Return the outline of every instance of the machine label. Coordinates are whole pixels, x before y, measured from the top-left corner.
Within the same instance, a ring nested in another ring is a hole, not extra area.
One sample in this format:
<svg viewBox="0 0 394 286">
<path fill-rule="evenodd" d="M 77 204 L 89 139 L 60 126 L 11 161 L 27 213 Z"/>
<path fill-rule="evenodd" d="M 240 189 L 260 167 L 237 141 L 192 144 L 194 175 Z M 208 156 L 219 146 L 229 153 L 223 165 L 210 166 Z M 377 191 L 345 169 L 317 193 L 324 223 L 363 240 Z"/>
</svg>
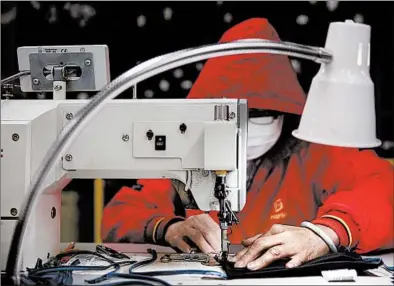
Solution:
<svg viewBox="0 0 394 286">
<path fill-rule="evenodd" d="M 155 136 L 155 150 L 158 151 L 165 151 L 166 149 L 166 136 L 161 135 L 159 136 Z"/>
</svg>

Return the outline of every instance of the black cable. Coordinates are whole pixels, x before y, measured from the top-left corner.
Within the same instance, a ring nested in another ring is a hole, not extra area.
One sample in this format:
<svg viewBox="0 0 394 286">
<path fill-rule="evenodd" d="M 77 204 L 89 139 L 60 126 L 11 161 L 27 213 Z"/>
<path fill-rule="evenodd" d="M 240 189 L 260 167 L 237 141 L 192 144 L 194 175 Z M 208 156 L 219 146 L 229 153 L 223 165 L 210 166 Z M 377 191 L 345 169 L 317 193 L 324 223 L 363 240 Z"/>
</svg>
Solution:
<svg viewBox="0 0 394 286">
<path fill-rule="evenodd" d="M 150 264 L 157 260 L 157 253 L 156 251 L 152 249 L 148 249 L 147 252 L 152 255 L 151 256 L 151 257 L 145 260 L 139 261 L 132 264 L 129 268 L 129 274 L 132 274 L 132 271 L 137 268 L 140 267 Z M 116 273 L 119 269 L 115 269 L 115 270 L 98 277 L 93 279 L 87 280 L 84 281 L 90 284 L 94 284 L 102 282 L 111 278 L 117 275 Z"/>
<path fill-rule="evenodd" d="M 156 261 L 158 257 L 157 252 L 153 249 L 148 249 L 147 252 L 152 256 L 149 258 L 135 263 L 129 267 L 129 274 L 123 274 L 117 273 L 117 270 L 111 272 L 99 277 L 89 280 L 84 281 L 90 284 L 94 284 L 99 283 L 114 277 L 123 278 L 133 279 L 134 275 L 142 275 L 150 277 L 155 276 L 162 276 L 183 275 L 194 275 L 192 274 L 215 276 L 221 278 L 226 278 L 227 276 L 220 272 L 216 271 L 202 270 L 200 269 L 196 270 L 192 269 L 188 270 L 170 270 L 156 271 L 138 272 L 140 273 L 132 272 L 136 269 L 150 264 Z M 160 284 L 164 281 L 160 280 Z"/>
<path fill-rule="evenodd" d="M 164 286 L 170 286 L 172 285 L 165 281 L 164 280 L 153 277 L 147 276 L 148 275 L 138 274 L 134 273 L 132 274 L 116 273 L 113 277 L 123 278 L 132 279 L 139 279 L 147 281 L 154 282 L 158 283 Z M 106 283 L 105 285 L 107 285 Z"/>
<path fill-rule="evenodd" d="M 134 281 L 126 280 L 128 281 L 122 281 L 110 283 L 103 284 L 106 286 L 110 286 L 127 285 L 143 285 L 152 286 L 156 286 L 156 284 L 142 280 L 138 280 Z"/>
<path fill-rule="evenodd" d="M 63 266 L 53 267 L 43 268 L 35 270 L 29 270 L 29 276 L 37 275 L 41 275 L 54 272 L 69 271 L 91 271 L 89 270 L 102 271 L 107 270 L 114 267 L 119 269 L 121 265 L 122 266 L 130 264 L 135 263 L 135 261 L 125 261 L 117 263 L 115 262 L 109 265 L 103 266 Z"/>
<path fill-rule="evenodd" d="M 30 75 L 31 72 L 29 71 L 22 71 L 9 77 L 2 80 L 1 81 L 1 85 L 2 85 L 15 80 L 18 79 L 23 76 Z"/>
<path fill-rule="evenodd" d="M 84 250 L 72 250 L 56 255 L 55 258 L 58 261 L 65 257 L 72 255 L 74 256 L 78 255 L 85 254 L 96 256 L 104 260 L 109 263 L 109 265 L 103 266 L 65 266 L 47 267 L 36 269 L 27 269 L 29 275 L 33 275 L 42 274 L 48 273 L 56 271 L 85 271 L 94 270 L 99 271 L 108 270 L 109 268 L 122 266 L 136 263 L 136 261 L 124 261 L 116 262 L 108 258 L 103 255 L 96 252 Z"/>
<path fill-rule="evenodd" d="M 100 271 L 107 270 L 114 266 L 114 270 L 99 277 L 84 281 L 89 284 L 96 284 L 114 278 L 123 278 L 128 280 L 112 283 L 106 283 L 106 285 L 155 285 L 158 283 L 165 286 L 171 285 L 163 280 L 151 276 L 189 275 L 198 274 L 214 276 L 222 278 L 226 278 L 226 275 L 216 271 L 202 270 L 175 270 L 151 271 L 138 273 L 132 272 L 138 268 L 150 264 L 156 261 L 158 256 L 156 251 L 152 249 L 148 249 L 147 252 L 152 255 L 150 258 L 140 261 L 131 261 L 133 260 L 116 262 L 98 253 L 90 251 L 73 250 L 56 255 L 55 258 L 58 261 L 63 258 L 71 255 L 75 257 L 76 255 L 85 254 L 93 255 L 101 258 L 111 264 L 104 266 L 75 266 L 77 265 L 65 266 L 47 267 L 36 269 L 28 269 L 28 277 L 23 277 L 23 285 L 34 285 L 41 281 L 41 284 L 60 285 L 67 285 L 72 283 L 72 271 L 88 271 L 93 270 Z M 121 266 L 127 265 L 132 264 L 129 268 L 129 274 L 117 273 Z M 138 280 L 136 281 L 129 281 L 131 280 Z"/>
<path fill-rule="evenodd" d="M 137 261 L 130 261 L 132 260 L 125 261 L 115 262 L 103 255 L 102 254 L 90 251 L 71 250 L 57 255 L 52 259 L 56 263 L 60 263 L 61 259 L 70 255 L 74 257 L 81 254 L 86 254 L 98 257 L 109 263 L 109 265 L 103 266 L 77 266 L 77 265 L 48 267 L 52 261 L 47 262 L 46 264 L 42 265 L 41 260 L 38 260 L 36 266 L 41 268 L 27 269 L 28 273 L 28 277 L 24 277 L 23 284 L 28 285 L 42 284 L 59 285 L 68 285 L 72 284 L 72 271 L 90 271 L 92 270 L 101 271 L 109 269 L 113 267 L 115 268 L 114 272 L 118 271 L 121 266 L 135 263 Z"/>
<path fill-rule="evenodd" d="M 108 280 L 114 276 L 120 269 L 120 267 L 115 267 L 115 269 L 114 270 L 107 273 L 103 275 L 96 278 L 90 279 L 91 280 L 86 280 L 84 281 L 90 284 L 94 284 L 102 282 Z"/>
<path fill-rule="evenodd" d="M 134 269 L 154 262 L 157 258 L 157 252 L 152 249 L 148 249 L 148 252 L 153 256 L 149 259 L 137 262 L 133 260 L 116 262 L 96 252 L 82 250 L 72 250 L 56 255 L 55 258 L 58 261 L 63 258 L 71 255 L 74 256 L 82 254 L 87 254 L 96 256 L 101 258 L 111 264 L 104 266 L 65 266 L 47 267 L 36 269 L 28 269 L 28 277 L 23 277 L 23 285 L 36 285 L 37 282 L 49 279 L 56 280 L 54 285 L 66 285 L 62 282 L 70 282 L 72 271 L 88 271 L 93 270 L 100 271 L 107 270 L 113 267 L 116 269 L 97 278 L 84 281 L 90 284 L 95 284 L 109 279 L 115 277 L 128 279 L 128 281 L 122 281 L 108 284 L 105 285 L 154 285 L 158 284 L 166 286 L 171 285 L 160 279 L 148 276 L 144 274 L 123 274 L 117 273 L 121 266 L 132 264 L 130 268 Z M 62 275 L 54 277 L 50 275 L 55 273 L 60 271 Z M 139 281 L 129 281 L 131 279 L 137 280 Z M 47 283 L 51 283 L 48 280 Z M 153 282 L 157 284 L 149 283 Z"/>
<path fill-rule="evenodd" d="M 129 267 L 129 273 L 132 274 L 134 270 L 140 267 L 145 266 L 152 263 L 156 261 L 158 256 L 156 251 L 153 249 L 148 249 L 147 251 L 150 255 L 151 253 L 151 258 L 150 258 L 137 262 Z"/>
<path fill-rule="evenodd" d="M 114 263 L 114 261 L 101 254 L 98 252 L 91 251 L 85 250 L 68 250 L 68 251 L 61 253 L 58 254 L 54 257 L 59 260 L 64 257 L 66 257 L 72 255 L 79 255 L 84 254 L 93 255 L 101 258 L 110 263 Z"/>
<path fill-rule="evenodd" d="M 120 285 L 125 285 L 131 279 L 142 281 L 159 283 L 161 285 L 165 286 L 169 286 L 170 284 L 165 281 L 161 279 L 149 276 L 143 273 L 139 274 L 134 273 L 130 274 L 118 273 L 114 271 L 114 272 L 109 273 L 94 279 L 86 280 L 84 281 L 90 284 L 95 284 L 103 282 L 108 280 L 111 278 L 121 278 L 128 279 L 128 281 L 123 281 L 126 283 Z M 111 284 L 105 283 L 105 285 L 114 285 L 112 284 Z M 155 285 L 153 284 L 146 284 L 149 285 Z"/>
<path fill-rule="evenodd" d="M 29 275 L 28 277 L 24 277 L 24 285 L 72 285 L 73 283 L 73 279 L 72 272 L 70 271 L 65 271 L 58 273 L 54 272 L 50 273 L 47 273 L 43 275 Z M 35 284 L 30 284 L 33 283 Z"/>
</svg>

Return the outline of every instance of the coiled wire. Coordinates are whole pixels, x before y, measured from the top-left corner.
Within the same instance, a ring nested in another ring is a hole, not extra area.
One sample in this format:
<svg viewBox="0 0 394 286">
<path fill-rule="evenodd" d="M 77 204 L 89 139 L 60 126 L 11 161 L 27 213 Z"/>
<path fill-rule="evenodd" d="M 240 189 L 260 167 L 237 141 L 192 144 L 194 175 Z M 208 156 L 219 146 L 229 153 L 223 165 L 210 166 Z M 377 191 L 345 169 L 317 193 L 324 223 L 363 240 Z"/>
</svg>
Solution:
<svg viewBox="0 0 394 286">
<path fill-rule="evenodd" d="M 81 250 L 70 251 L 56 255 L 55 260 L 55 266 L 51 266 L 38 264 L 35 269 L 28 269 L 28 276 L 22 275 L 21 278 L 23 285 L 34 285 L 38 284 L 53 285 L 69 285 L 73 284 L 73 277 L 72 273 L 75 271 L 102 271 L 112 269 L 112 270 L 96 278 L 85 280 L 85 282 L 91 285 L 101 283 L 105 281 L 105 285 L 123 285 L 127 284 L 126 282 L 137 283 L 137 285 L 160 285 L 167 286 L 170 284 L 165 281 L 154 276 L 189 275 L 196 275 L 211 276 L 224 279 L 226 275 L 220 272 L 216 271 L 200 269 L 174 270 L 151 271 L 138 273 L 134 272 L 135 269 L 146 266 L 156 261 L 158 256 L 154 249 L 148 249 L 148 253 L 152 256 L 150 258 L 139 261 L 134 261 L 129 259 L 116 262 L 99 253 L 90 251 Z M 106 261 L 109 265 L 101 266 L 78 266 L 78 259 L 70 265 L 59 265 L 58 262 L 65 256 L 77 256 L 81 254 L 86 254 L 98 257 Z M 118 273 L 121 267 L 129 265 L 129 274 Z M 109 280 L 114 278 L 119 278 L 126 279 L 126 281 L 113 282 Z"/>
</svg>

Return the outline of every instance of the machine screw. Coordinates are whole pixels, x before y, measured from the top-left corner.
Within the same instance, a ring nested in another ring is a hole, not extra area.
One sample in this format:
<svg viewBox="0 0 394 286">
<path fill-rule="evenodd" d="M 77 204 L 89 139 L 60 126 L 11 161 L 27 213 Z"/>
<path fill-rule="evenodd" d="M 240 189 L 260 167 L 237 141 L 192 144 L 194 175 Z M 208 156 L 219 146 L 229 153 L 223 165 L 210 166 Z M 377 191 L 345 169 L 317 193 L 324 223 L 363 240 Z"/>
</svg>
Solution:
<svg viewBox="0 0 394 286">
<path fill-rule="evenodd" d="M 19 134 L 15 133 L 13 134 L 12 135 L 12 140 L 16 142 L 17 141 L 18 141 L 20 137 Z"/>
<path fill-rule="evenodd" d="M 126 142 L 129 140 L 129 135 L 126 134 L 122 136 L 122 140 Z"/>
<path fill-rule="evenodd" d="M 62 89 L 62 86 L 58 85 L 57 85 L 54 87 L 55 91 L 58 91 Z"/>
<path fill-rule="evenodd" d="M 12 216 L 17 216 L 18 212 L 19 211 L 15 208 L 11 208 L 10 213 Z"/>
<path fill-rule="evenodd" d="M 40 82 L 38 78 L 34 78 L 32 81 L 32 82 L 34 85 L 38 85 Z"/>
<path fill-rule="evenodd" d="M 209 175 L 209 171 L 205 170 L 202 171 L 202 176 L 204 177 L 208 177 Z"/>
<path fill-rule="evenodd" d="M 154 135 L 153 131 L 152 130 L 148 130 L 146 134 L 146 135 L 148 139 L 148 140 L 152 140 L 152 139 Z"/>
<path fill-rule="evenodd" d="M 51 212 L 51 217 L 52 219 L 56 217 L 56 208 L 54 207 L 52 207 Z"/>
<path fill-rule="evenodd" d="M 91 64 L 91 60 L 87 59 L 86 61 L 85 59 L 85 64 L 86 66 L 90 66 Z"/>
<path fill-rule="evenodd" d="M 219 203 L 217 201 L 213 201 L 209 203 L 211 209 L 214 210 L 218 208 L 219 207 Z"/>
<path fill-rule="evenodd" d="M 65 156 L 65 160 L 68 162 L 72 161 L 72 159 L 73 159 L 71 154 L 66 154 Z"/>
<path fill-rule="evenodd" d="M 73 118 L 73 114 L 72 113 L 68 113 L 67 112 L 66 117 L 67 120 L 71 120 Z"/>
<path fill-rule="evenodd" d="M 183 135 L 187 129 L 187 128 L 186 124 L 182 123 L 179 127 L 180 130 Z"/>
<path fill-rule="evenodd" d="M 229 116 L 231 118 L 229 119 L 234 119 L 235 117 L 235 113 L 233 112 L 231 112 Z"/>
</svg>

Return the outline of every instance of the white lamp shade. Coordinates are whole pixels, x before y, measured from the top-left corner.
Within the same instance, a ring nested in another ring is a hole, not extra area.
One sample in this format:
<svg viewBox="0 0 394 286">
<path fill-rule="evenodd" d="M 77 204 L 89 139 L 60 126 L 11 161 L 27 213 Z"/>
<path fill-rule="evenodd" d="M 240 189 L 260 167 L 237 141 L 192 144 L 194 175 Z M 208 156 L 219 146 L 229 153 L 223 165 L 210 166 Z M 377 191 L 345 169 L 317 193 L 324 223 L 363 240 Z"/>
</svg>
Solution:
<svg viewBox="0 0 394 286">
<path fill-rule="evenodd" d="M 322 64 L 320 70 L 314 78 L 311 85 L 298 130 L 293 131 L 293 136 L 304 141 L 333 146 L 361 148 L 372 148 L 380 145 L 381 141 L 376 138 L 376 125 L 374 91 L 374 85 L 370 77 L 369 69 L 370 55 L 370 37 L 371 29 L 369 25 L 355 23 L 348 20 L 344 22 L 336 22 L 330 24 L 325 47 L 333 53 L 333 61 L 328 64 Z"/>
</svg>

